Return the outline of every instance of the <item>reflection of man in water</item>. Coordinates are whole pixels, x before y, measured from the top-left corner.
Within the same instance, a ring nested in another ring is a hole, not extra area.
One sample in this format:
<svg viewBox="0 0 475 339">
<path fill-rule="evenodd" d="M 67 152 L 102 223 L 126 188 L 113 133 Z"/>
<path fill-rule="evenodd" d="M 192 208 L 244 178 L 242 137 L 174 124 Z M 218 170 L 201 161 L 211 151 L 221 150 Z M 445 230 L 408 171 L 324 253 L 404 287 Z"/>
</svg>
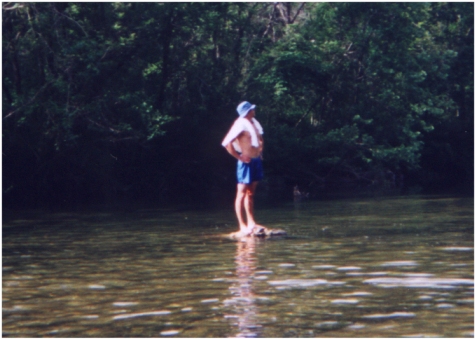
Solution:
<svg viewBox="0 0 475 339">
<path fill-rule="evenodd" d="M 254 195 L 258 181 L 263 179 L 262 155 L 263 147 L 263 128 L 255 118 L 255 106 L 245 101 L 238 105 L 237 110 L 240 117 L 236 119 L 233 125 L 224 139 L 222 144 L 231 155 L 238 160 L 237 167 L 237 193 L 235 203 L 235 210 L 239 224 L 241 235 L 247 235 L 251 234 L 256 225 L 254 217 Z M 247 223 L 244 221 L 243 208 L 245 209 Z"/>
<path fill-rule="evenodd" d="M 255 244 L 256 240 L 252 237 L 249 237 L 237 242 L 237 251 L 235 259 L 236 267 L 236 283 L 231 286 L 230 289 L 233 296 L 230 300 L 231 305 L 233 306 L 236 313 L 236 317 L 238 322 L 239 331 L 236 337 L 255 337 L 258 335 L 257 331 L 261 326 L 256 324 L 257 307 L 255 304 L 255 295 L 252 284 L 256 268 L 255 249 Z"/>
</svg>

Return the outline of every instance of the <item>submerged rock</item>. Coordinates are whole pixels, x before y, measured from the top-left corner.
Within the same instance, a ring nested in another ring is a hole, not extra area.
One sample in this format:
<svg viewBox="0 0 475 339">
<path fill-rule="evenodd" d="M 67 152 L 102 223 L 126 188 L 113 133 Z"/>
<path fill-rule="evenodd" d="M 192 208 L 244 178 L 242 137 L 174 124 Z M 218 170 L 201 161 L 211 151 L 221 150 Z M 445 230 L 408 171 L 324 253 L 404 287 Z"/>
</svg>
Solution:
<svg viewBox="0 0 475 339">
<path fill-rule="evenodd" d="M 272 229 L 262 226 L 256 226 L 252 232 L 251 234 L 247 235 L 244 234 L 240 232 L 240 231 L 229 234 L 230 239 L 240 239 L 249 237 L 268 238 L 273 237 L 286 236 L 287 232 L 283 230 L 279 229 Z"/>
</svg>

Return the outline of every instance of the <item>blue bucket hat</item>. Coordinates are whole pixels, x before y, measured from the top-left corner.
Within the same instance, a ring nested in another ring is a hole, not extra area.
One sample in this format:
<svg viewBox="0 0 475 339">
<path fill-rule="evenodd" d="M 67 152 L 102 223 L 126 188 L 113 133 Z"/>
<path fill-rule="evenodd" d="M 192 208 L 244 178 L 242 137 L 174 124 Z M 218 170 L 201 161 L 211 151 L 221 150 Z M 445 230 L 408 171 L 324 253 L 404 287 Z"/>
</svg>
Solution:
<svg viewBox="0 0 475 339">
<path fill-rule="evenodd" d="M 252 105 L 252 104 L 246 101 L 242 102 L 237 106 L 237 113 L 238 113 L 240 117 L 242 117 L 246 116 L 249 111 L 255 109 L 256 105 Z"/>
</svg>

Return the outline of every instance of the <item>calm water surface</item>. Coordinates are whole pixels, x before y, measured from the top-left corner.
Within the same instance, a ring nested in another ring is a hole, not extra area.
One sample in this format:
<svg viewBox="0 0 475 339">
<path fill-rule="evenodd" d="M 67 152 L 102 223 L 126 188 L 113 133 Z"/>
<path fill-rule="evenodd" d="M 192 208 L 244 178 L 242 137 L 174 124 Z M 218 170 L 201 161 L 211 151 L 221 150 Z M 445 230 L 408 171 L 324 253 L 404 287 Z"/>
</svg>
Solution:
<svg viewBox="0 0 475 339">
<path fill-rule="evenodd" d="M 418 336 L 473 337 L 474 311 L 473 284 L 473 199 L 446 197 L 403 197 L 399 198 L 317 201 L 284 204 L 271 208 L 257 206 L 257 220 L 270 227 L 285 229 L 290 235 L 284 239 L 232 241 L 221 236 L 237 229 L 232 209 L 198 211 L 153 209 L 113 213 L 3 213 L 3 306 L 3 337 L 316 337 L 395 337 Z"/>
</svg>

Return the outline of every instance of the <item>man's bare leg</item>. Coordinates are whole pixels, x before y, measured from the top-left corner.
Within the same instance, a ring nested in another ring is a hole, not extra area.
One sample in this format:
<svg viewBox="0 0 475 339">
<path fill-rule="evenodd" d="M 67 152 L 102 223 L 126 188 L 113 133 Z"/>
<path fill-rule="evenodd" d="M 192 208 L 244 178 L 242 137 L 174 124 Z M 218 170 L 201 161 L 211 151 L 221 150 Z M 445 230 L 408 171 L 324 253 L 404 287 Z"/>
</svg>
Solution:
<svg viewBox="0 0 475 339">
<path fill-rule="evenodd" d="M 247 222 L 247 231 L 249 235 L 253 230 L 256 225 L 255 219 L 254 216 L 254 194 L 258 183 L 257 181 L 245 186 L 247 187 L 246 192 L 244 199 L 244 207 L 246 212 Z"/>
<path fill-rule="evenodd" d="M 247 194 L 246 193 L 248 189 L 246 184 L 237 184 L 237 191 L 235 203 L 235 210 L 238 221 L 239 222 L 240 232 L 247 235 L 248 233 L 246 222 L 244 221 L 243 214 L 243 208 L 245 205 L 244 201 Z"/>
</svg>

